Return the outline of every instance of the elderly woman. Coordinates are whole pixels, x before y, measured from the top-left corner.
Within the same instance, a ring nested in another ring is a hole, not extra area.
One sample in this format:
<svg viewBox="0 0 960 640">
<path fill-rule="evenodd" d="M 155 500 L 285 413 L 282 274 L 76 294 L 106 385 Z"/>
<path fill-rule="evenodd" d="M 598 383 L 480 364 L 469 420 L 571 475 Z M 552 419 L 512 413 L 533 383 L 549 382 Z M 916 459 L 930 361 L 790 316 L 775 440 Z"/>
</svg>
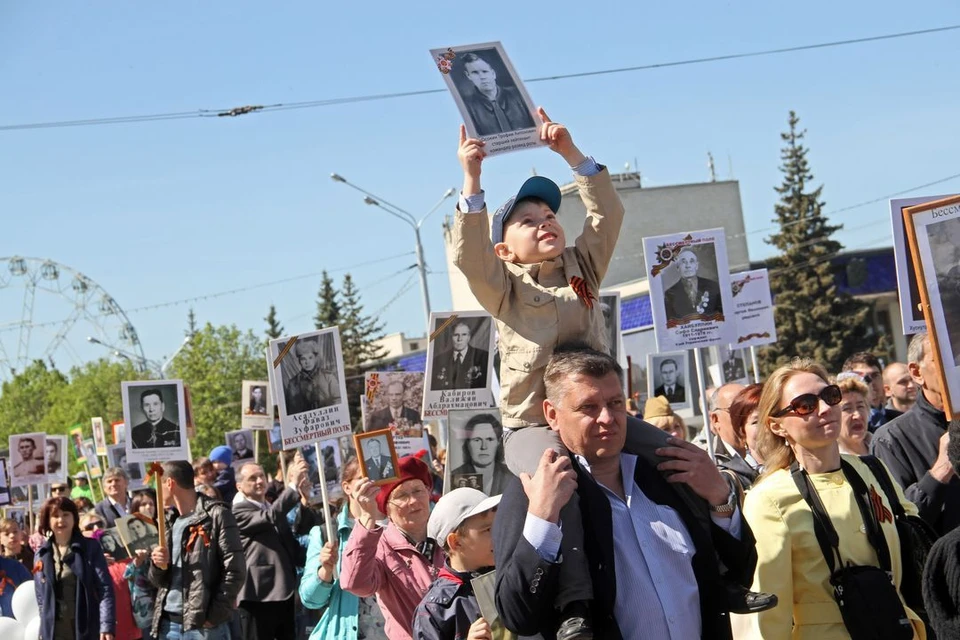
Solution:
<svg viewBox="0 0 960 640">
<path fill-rule="evenodd" d="M 645 404 L 644 411 L 643 420 L 664 431 L 677 438 L 684 440 L 688 440 L 688 433 L 687 428 L 682 418 L 674 413 L 666 396 L 655 396 L 647 400 Z"/>
<path fill-rule="evenodd" d="M 114 588 L 100 544 L 96 540 L 83 537 L 79 524 L 79 514 L 73 501 L 65 497 L 49 498 L 41 507 L 39 529 L 42 535 L 49 536 L 35 554 L 34 580 L 41 621 L 40 638 L 53 640 L 113 640 L 116 623 Z"/>
<path fill-rule="evenodd" d="M 413 456 L 405 456 L 399 460 L 398 478 L 378 486 L 365 477 L 351 490 L 356 497 L 359 512 L 344 551 L 340 577 L 340 587 L 363 599 L 375 595 L 385 619 L 386 636 L 393 640 L 411 640 L 412 618 L 416 608 L 445 561 L 441 547 L 427 540 L 427 524 L 430 513 L 430 472 L 425 463 Z M 387 517 L 387 525 L 379 523 L 384 513 Z"/>
<path fill-rule="evenodd" d="M 464 427 L 462 448 L 463 464 L 451 470 L 451 480 L 453 488 L 468 486 L 479 490 L 490 496 L 502 494 L 509 480 L 512 476 L 505 463 L 502 443 L 503 431 L 501 423 L 493 414 L 483 413 L 471 417 Z M 473 486 L 468 483 L 463 483 L 464 476 L 480 475 L 482 479 L 480 486 Z"/>
<path fill-rule="evenodd" d="M 811 500 L 819 500 L 837 535 L 841 565 L 879 566 L 877 551 L 864 532 L 878 528 L 888 550 L 895 591 L 886 593 L 897 599 L 902 572 L 899 536 L 884 492 L 868 467 L 856 456 L 841 455 L 837 442 L 840 432 L 842 391 L 830 383 L 823 367 L 809 360 L 797 360 L 776 370 L 765 383 L 758 407 L 759 432 L 758 445 L 766 466 L 765 473 L 746 496 L 743 513 L 755 535 L 758 558 L 752 590 L 777 593 L 780 604 L 776 608 L 737 620 L 737 638 L 841 640 L 851 638 L 834 595 L 830 570 L 815 533 L 813 512 L 798 487 L 806 487 Z M 854 474 L 874 490 L 871 494 L 880 517 L 865 521 L 853 486 Z M 926 637 L 924 626 L 917 615 L 904 605 L 911 626 L 895 627 L 921 640 Z M 907 514 L 918 513 L 897 486 L 897 496 Z M 888 609 L 870 612 L 878 616 Z"/>
<path fill-rule="evenodd" d="M 856 372 L 845 372 L 837 376 L 837 385 L 842 392 L 840 436 L 838 441 L 841 453 L 859 456 L 868 455 L 871 436 L 868 430 L 868 423 L 871 405 L 870 400 L 870 388 Z"/>
</svg>

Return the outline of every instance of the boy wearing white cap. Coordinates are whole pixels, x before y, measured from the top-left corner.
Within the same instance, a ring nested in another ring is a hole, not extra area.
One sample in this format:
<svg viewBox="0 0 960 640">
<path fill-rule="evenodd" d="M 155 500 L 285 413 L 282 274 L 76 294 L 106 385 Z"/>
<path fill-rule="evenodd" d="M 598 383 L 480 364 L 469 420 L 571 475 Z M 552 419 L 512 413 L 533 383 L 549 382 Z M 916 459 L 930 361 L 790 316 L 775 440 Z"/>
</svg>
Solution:
<svg viewBox="0 0 960 640">
<path fill-rule="evenodd" d="M 447 553 L 448 560 L 416 609 L 413 621 L 413 639 L 418 640 L 452 640 L 462 638 L 472 640 L 488 640 L 492 637 L 489 624 L 482 617 L 470 580 L 492 569 L 494 562 L 492 531 L 495 511 L 501 496 L 488 497 L 480 491 L 470 488 L 458 488 L 443 496 L 436 505 L 428 520 L 428 537 L 437 541 Z"/>
</svg>

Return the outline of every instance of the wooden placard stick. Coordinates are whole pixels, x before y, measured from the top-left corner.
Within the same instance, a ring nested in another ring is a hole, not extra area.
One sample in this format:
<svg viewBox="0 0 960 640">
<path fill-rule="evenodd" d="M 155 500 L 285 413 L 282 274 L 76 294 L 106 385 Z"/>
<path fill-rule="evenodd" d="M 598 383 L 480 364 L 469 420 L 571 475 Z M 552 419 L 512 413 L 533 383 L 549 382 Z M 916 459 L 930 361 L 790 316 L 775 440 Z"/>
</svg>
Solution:
<svg viewBox="0 0 960 640">
<path fill-rule="evenodd" d="M 145 482 L 149 484 L 151 478 L 156 479 L 155 484 L 158 508 L 156 510 L 159 542 L 159 546 L 164 549 L 167 550 L 166 535 L 165 510 L 165 501 L 162 481 L 163 471 L 162 465 L 158 462 L 154 462 L 149 464 L 149 472 Z M 167 566 L 163 566 L 159 569 L 166 570 Z"/>
</svg>

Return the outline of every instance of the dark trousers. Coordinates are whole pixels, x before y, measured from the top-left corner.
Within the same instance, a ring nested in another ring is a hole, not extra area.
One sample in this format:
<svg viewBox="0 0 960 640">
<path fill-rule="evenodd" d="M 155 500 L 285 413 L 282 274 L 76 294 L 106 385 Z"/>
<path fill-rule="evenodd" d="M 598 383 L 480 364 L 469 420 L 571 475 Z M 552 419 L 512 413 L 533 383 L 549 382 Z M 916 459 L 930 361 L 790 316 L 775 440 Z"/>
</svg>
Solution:
<svg viewBox="0 0 960 640">
<path fill-rule="evenodd" d="M 240 601 L 240 625 L 243 640 L 295 640 L 296 635 L 294 601 L 292 597 L 287 600 L 275 602 Z"/>
</svg>

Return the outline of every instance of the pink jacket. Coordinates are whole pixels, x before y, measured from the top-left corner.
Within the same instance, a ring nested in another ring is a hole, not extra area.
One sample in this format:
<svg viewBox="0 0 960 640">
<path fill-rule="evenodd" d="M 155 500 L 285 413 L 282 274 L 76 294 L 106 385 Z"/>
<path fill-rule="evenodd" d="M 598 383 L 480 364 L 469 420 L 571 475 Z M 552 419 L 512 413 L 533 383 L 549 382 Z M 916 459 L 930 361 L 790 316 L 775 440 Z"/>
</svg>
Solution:
<svg viewBox="0 0 960 640">
<path fill-rule="evenodd" d="M 342 562 L 340 582 L 342 588 L 360 597 L 367 597 L 375 594 L 385 618 L 385 634 L 392 640 L 412 640 L 411 630 L 414 612 L 444 563 L 444 555 L 438 544 L 434 549 L 432 565 L 428 562 L 393 524 L 369 530 L 357 521 L 349 537 Z"/>
</svg>

